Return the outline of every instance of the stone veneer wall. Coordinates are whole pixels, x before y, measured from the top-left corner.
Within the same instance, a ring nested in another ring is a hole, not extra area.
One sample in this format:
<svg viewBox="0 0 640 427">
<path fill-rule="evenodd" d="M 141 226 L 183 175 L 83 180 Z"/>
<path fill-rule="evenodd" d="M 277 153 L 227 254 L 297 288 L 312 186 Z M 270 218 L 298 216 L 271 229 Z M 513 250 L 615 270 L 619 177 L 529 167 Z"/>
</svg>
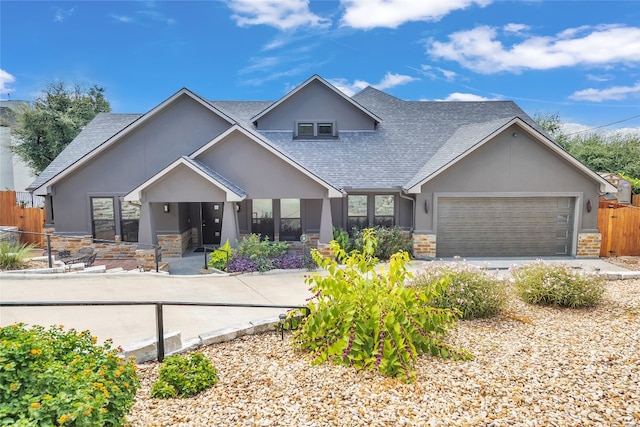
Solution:
<svg viewBox="0 0 640 427">
<path fill-rule="evenodd" d="M 600 252 L 602 240 L 602 237 L 600 233 L 578 233 L 578 239 L 576 255 L 578 257 L 600 257 Z"/>
<path fill-rule="evenodd" d="M 416 259 L 432 258 L 436 258 L 436 235 L 430 234 L 412 234 L 413 242 L 413 254 Z"/>
<path fill-rule="evenodd" d="M 57 235 L 53 234 L 55 230 L 51 227 L 44 230 L 44 234 L 50 234 L 51 248 L 54 251 L 58 251 L 67 250 L 72 252 L 76 252 L 81 248 L 88 247 L 92 247 L 97 254 L 97 258 L 104 259 L 126 259 L 135 258 L 136 249 L 139 247 L 138 243 L 130 242 L 94 242 L 92 235 L 78 236 L 73 236 Z"/>
<path fill-rule="evenodd" d="M 191 234 L 193 230 L 189 229 L 179 234 L 168 234 L 158 235 L 158 244 L 161 248 L 162 255 L 168 257 L 180 257 L 190 249 L 192 241 Z"/>
</svg>

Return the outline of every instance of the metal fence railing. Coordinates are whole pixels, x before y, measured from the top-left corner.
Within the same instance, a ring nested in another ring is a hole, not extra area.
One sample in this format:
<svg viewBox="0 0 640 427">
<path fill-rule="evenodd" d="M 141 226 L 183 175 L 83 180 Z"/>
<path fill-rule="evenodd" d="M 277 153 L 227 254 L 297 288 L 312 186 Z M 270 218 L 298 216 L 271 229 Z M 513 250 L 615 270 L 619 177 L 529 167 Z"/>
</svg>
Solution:
<svg viewBox="0 0 640 427">
<path fill-rule="evenodd" d="M 164 341 L 164 327 L 163 306 L 201 306 L 214 307 L 237 308 L 266 308 L 289 309 L 299 309 L 304 311 L 307 317 L 310 313 L 309 308 L 305 306 L 252 304 L 230 303 L 194 302 L 161 301 L 68 301 L 32 302 L 0 301 L 0 307 L 53 307 L 86 306 L 155 306 L 155 314 L 157 337 L 157 361 L 162 362 L 165 356 Z"/>
</svg>

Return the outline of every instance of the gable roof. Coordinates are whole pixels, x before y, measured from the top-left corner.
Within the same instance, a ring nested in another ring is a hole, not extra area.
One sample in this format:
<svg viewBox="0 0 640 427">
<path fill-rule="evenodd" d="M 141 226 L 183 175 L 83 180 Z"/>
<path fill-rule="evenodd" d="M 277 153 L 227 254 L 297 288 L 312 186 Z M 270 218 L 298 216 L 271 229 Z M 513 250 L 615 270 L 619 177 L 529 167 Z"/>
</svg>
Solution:
<svg viewBox="0 0 640 427">
<path fill-rule="evenodd" d="M 118 134 L 119 132 L 128 127 L 142 116 L 141 114 L 129 114 L 99 113 L 81 132 L 45 169 L 26 189 L 28 191 L 36 191 L 43 187 L 90 153 L 106 141 Z"/>
<path fill-rule="evenodd" d="M 314 181 L 318 183 L 327 189 L 329 197 L 342 197 L 344 194 L 340 189 L 333 186 L 322 178 L 306 169 L 286 154 L 275 147 L 259 133 L 247 129 L 237 124 L 236 124 L 200 148 L 190 155 L 191 158 L 195 159 L 202 153 L 206 151 L 216 144 L 225 139 L 231 134 L 235 132 L 240 132 L 250 139 L 305 175 Z"/>
<path fill-rule="evenodd" d="M 405 101 L 373 88 L 368 87 L 350 98 L 316 75 L 278 101 L 206 101 L 186 89 L 181 90 L 145 115 L 99 114 L 63 152 L 29 187 L 45 192 L 47 187 L 68 174 L 181 96 L 189 96 L 230 123 L 230 128 L 190 155 L 189 159 L 196 160 L 197 155 L 233 132 L 241 132 L 252 140 L 304 174 L 327 188 L 332 197 L 342 197 L 345 191 L 386 190 L 415 192 L 420 185 L 444 170 L 453 162 L 459 161 L 509 125 L 516 123 L 535 138 L 610 191 L 605 181 L 563 150 L 519 107 L 511 101 L 446 102 L 440 101 Z M 252 123 L 312 81 L 319 81 L 374 118 L 380 120 L 375 131 L 341 131 L 335 139 L 293 139 L 293 131 L 259 131 Z"/>
<path fill-rule="evenodd" d="M 123 121 L 112 120 L 111 114 L 101 112 L 96 118 L 102 116 L 98 123 L 94 124 L 95 118 L 87 126 L 63 151 L 52 163 L 30 184 L 27 190 L 39 193 L 47 190 L 42 188 L 50 186 L 86 163 L 116 142 L 150 120 L 179 99 L 184 96 L 191 98 L 226 121 L 230 124 L 234 123 L 233 119 L 202 98 L 186 88 L 183 88 L 145 114 L 141 115 L 122 115 Z M 90 131 L 86 132 L 90 125 L 94 125 Z M 127 118 L 131 121 L 124 123 Z M 116 128 L 118 122 L 120 127 Z"/>
<path fill-rule="evenodd" d="M 255 124 L 258 120 L 272 111 L 287 100 L 293 97 L 305 87 L 314 82 L 318 82 L 322 84 L 338 95 L 340 97 L 355 107 L 368 116 L 378 124 L 381 120 L 381 119 L 354 100 L 316 74 L 314 75 L 281 98 L 259 113 L 251 118 L 251 122 Z"/>
<path fill-rule="evenodd" d="M 533 137 L 594 180 L 600 183 L 602 192 L 616 192 L 615 188 L 603 178 L 580 162 L 552 141 L 517 116 L 507 120 L 501 119 L 483 123 L 477 123 L 461 126 L 441 148 L 427 162 L 407 184 L 404 188 L 408 193 L 420 193 L 422 185 L 431 180 L 466 157 L 512 125 L 516 124 Z"/>
<path fill-rule="evenodd" d="M 186 156 L 182 156 L 174 162 L 140 185 L 135 188 L 123 198 L 128 201 L 134 201 L 141 200 L 141 193 L 165 176 L 178 167 L 184 165 L 226 193 L 227 201 L 243 201 L 246 197 L 246 192 L 242 189 L 212 169 L 198 161 L 190 158 Z"/>
</svg>

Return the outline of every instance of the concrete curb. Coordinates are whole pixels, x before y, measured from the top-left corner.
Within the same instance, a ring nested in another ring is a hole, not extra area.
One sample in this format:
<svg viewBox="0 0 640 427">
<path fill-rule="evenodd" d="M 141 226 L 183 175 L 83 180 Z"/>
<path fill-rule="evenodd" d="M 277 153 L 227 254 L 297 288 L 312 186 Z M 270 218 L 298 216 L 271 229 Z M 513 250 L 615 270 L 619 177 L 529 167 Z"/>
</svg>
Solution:
<svg viewBox="0 0 640 427">
<path fill-rule="evenodd" d="M 252 335 L 276 330 L 276 326 L 280 323 L 279 317 L 271 317 L 252 321 L 233 327 L 224 328 L 204 333 L 195 338 L 182 342 L 180 331 L 175 331 L 167 332 L 164 337 L 165 345 L 165 356 L 183 353 L 195 350 L 203 346 L 210 345 L 233 340 L 246 335 Z M 126 358 L 134 357 L 137 364 L 157 360 L 157 340 L 155 337 L 143 340 L 124 347 L 124 351 L 120 355 Z"/>
</svg>

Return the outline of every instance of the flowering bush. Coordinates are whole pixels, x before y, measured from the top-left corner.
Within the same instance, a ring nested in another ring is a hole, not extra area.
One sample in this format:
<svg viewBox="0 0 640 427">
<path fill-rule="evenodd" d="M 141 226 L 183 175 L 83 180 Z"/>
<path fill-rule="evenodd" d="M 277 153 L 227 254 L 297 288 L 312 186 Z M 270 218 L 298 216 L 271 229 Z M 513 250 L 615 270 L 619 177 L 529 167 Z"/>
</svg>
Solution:
<svg viewBox="0 0 640 427">
<path fill-rule="evenodd" d="M 121 426 L 126 424 L 125 415 L 131 410 L 139 384 L 134 362 L 121 359 L 109 340 L 100 346 L 89 331 L 78 332 L 72 329 L 65 331 L 60 327 L 45 328 L 41 326 L 27 328 L 23 323 L 0 328 L 0 425 L 39 426 Z"/>
<path fill-rule="evenodd" d="M 541 260 L 518 267 L 514 266 L 510 270 L 514 281 L 515 289 L 526 303 L 576 308 L 596 305 L 601 301 L 605 290 L 603 278 L 595 274 L 588 274 L 582 273 L 565 264 L 557 264 L 551 265 Z"/>
<path fill-rule="evenodd" d="M 227 265 L 227 272 L 231 273 L 242 272 L 253 272 L 257 271 L 257 263 L 247 257 L 243 256 L 234 255 Z"/>
<path fill-rule="evenodd" d="M 420 274 L 416 276 L 413 285 L 421 289 L 430 287 L 432 283 L 445 281 L 447 284 L 440 293 L 433 300 L 434 307 L 449 308 L 458 311 L 463 319 L 488 317 L 497 314 L 504 308 L 507 301 L 507 291 L 505 281 L 489 273 L 485 270 L 464 262 L 457 262 L 453 263 L 431 264 Z"/>
<path fill-rule="evenodd" d="M 307 306 L 310 314 L 301 321 L 299 328 L 293 335 L 294 347 L 311 352 L 313 362 L 317 364 L 327 360 L 361 369 L 375 369 L 384 374 L 411 381 L 415 378 L 414 362 L 419 354 L 426 353 L 443 357 L 466 358 L 471 357 L 466 351 L 452 348 L 441 341 L 442 337 L 455 322 L 456 317 L 450 310 L 433 307 L 431 301 L 446 283 L 436 283 L 422 290 L 404 286 L 412 274 L 405 269 L 410 256 L 405 251 L 392 255 L 387 270 L 384 265 L 376 272 L 377 258 L 373 257 L 377 243 L 373 229 L 363 232 L 362 252 L 356 250 L 347 255 L 334 240 L 330 246 L 337 259 L 344 259 L 345 267 L 340 269 L 335 259 L 322 257 L 317 250 L 312 252 L 313 258 L 329 275 L 312 274 L 306 280 L 315 294 Z M 301 314 L 293 310 L 289 317 L 295 317 Z"/>
<path fill-rule="evenodd" d="M 159 378 L 153 385 L 151 391 L 151 396 L 156 398 L 185 397 L 193 396 L 209 388 L 217 383 L 218 379 L 218 372 L 209 359 L 200 353 L 193 353 L 189 356 L 177 355 L 171 356 L 166 358 L 159 369 Z"/>
</svg>

